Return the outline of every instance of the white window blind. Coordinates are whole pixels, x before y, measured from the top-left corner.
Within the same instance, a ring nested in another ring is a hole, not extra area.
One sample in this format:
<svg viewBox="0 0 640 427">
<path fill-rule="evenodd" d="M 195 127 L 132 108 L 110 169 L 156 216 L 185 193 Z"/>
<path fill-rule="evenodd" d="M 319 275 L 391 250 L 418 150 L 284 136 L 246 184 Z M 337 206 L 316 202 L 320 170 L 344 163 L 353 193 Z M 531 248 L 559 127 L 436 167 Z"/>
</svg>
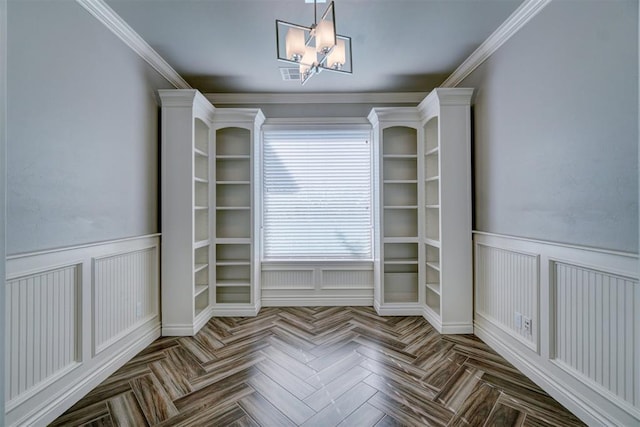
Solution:
<svg viewBox="0 0 640 427">
<path fill-rule="evenodd" d="M 263 254 L 265 260 L 292 259 L 333 260 L 372 260 L 372 155 L 369 131 L 363 130 L 303 131 L 297 130 L 282 131 L 265 131 L 263 141 Z"/>
</svg>

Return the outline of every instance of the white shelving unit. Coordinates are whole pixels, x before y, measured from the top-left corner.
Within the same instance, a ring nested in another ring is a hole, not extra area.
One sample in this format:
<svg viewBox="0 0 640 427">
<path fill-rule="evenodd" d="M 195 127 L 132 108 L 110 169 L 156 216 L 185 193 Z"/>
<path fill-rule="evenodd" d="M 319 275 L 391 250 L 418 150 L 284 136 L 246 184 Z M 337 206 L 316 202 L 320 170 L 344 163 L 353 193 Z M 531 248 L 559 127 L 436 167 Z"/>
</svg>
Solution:
<svg viewBox="0 0 640 427">
<path fill-rule="evenodd" d="M 421 282 L 425 291 L 424 316 L 440 333 L 473 333 L 472 221 L 471 199 L 470 101 L 473 90 L 464 88 L 440 88 L 431 92 L 419 106 L 424 137 L 423 185 L 425 209 L 422 244 L 424 256 L 424 275 Z"/>
<path fill-rule="evenodd" d="M 376 251 L 375 266 L 378 278 L 374 288 L 374 306 L 380 315 L 422 315 L 441 333 L 473 333 L 472 247 L 471 218 L 470 100 L 473 89 L 447 88 L 432 91 L 418 107 L 388 108 L 373 109 L 368 117 L 374 128 L 378 159 L 378 196 L 380 208 L 375 212 L 380 235 L 375 237 Z"/>
<path fill-rule="evenodd" d="M 257 233 L 255 229 L 254 213 L 256 206 L 253 195 L 254 169 L 254 149 L 264 117 L 259 109 L 217 109 L 214 126 L 215 134 L 215 185 L 213 189 L 215 200 L 215 206 L 213 234 L 215 268 L 213 274 L 214 291 L 213 296 L 213 313 L 217 316 L 256 316 L 260 308 L 260 292 L 257 259 Z"/>
<path fill-rule="evenodd" d="M 194 335 L 211 318 L 211 226 L 212 206 L 210 197 L 212 137 L 212 126 L 215 109 L 204 96 L 195 90 L 159 90 L 162 106 L 161 169 L 162 248 L 161 255 L 162 289 L 162 335 Z"/>
<path fill-rule="evenodd" d="M 415 108 L 381 108 L 373 110 L 368 117 L 373 126 L 379 176 L 378 191 L 379 208 L 375 212 L 379 235 L 375 240 L 379 257 L 374 264 L 379 273 L 374 276 L 380 277 L 380 282 L 374 285 L 374 305 L 378 313 L 392 315 L 422 315 L 420 281 L 420 219 L 422 214 L 421 201 L 419 190 L 422 173 L 419 159 L 421 151 L 420 139 L 422 131 L 419 125 L 419 118 Z"/>
</svg>

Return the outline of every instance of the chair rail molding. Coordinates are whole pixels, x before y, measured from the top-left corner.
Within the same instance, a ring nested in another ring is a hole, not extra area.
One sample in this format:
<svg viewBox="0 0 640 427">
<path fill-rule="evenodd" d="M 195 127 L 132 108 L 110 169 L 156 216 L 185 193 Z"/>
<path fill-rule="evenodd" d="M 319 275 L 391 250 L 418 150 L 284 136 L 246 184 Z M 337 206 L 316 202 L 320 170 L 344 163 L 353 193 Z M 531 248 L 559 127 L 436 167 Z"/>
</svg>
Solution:
<svg viewBox="0 0 640 427">
<path fill-rule="evenodd" d="M 592 425 L 637 425 L 640 421 L 640 327 L 640 295 L 638 255 L 634 254 L 474 231 L 475 334 L 483 340 L 584 421 Z M 524 327 L 526 317 L 529 328 Z"/>
<path fill-rule="evenodd" d="M 9 345 L 6 355 L 6 425 L 43 425 L 52 421 L 136 354 L 160 336 L 159 301 L 159 264 L 160 238 L 158 234 L 149 235 L 9 256 L 7 260 L 7 278 L 5 292 L 8 302 L 6 310 L 6 341 Z"/>
</svg>

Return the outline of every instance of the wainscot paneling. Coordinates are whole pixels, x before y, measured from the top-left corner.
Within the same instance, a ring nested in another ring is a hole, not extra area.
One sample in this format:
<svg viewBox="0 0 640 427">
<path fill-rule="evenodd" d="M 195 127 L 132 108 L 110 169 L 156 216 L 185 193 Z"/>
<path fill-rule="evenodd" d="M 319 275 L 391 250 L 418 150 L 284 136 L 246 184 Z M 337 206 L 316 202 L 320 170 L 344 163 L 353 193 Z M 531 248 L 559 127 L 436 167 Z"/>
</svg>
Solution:
<svg viewBox="0 0 640 427">
<path fill-rule="evenodd" d="M 263 262 L 261 276 L 262 306 L 271 306 L 369 305 L 373 304 L 373 262 Z"/>
<path fill-rule="evenodd" d="M 536 382 L 560 402 L 590 425 L 640 425 L 640 303 L 640 286 L 638 280 L 638 255 L 483 233 L 474 233 L 475 319 L 475 333 Z M 531 318 L 532 335 L 528 338 L 524 325 L 525 318 Z"/>
<path fill-rule="evenodd" d="M 7 260 L 7 280 L 5 289 L 7 301 L 6 335 L 9 352 L 6 362 L 7 382 L 6 425 L 44 425 L 54 419 L 160 335 L 160 325 L 158 311 L 158 273 L 159 235 L 152 235 L 40 252 L 10 256 Z"/>
<path fill-rule="evenodd" d="M 78 364 L 78 309 L 76 302 L 79 298 L 79 265 L 70 265 L 34 273 L 8 281 L 6 286 L 7 324 L 12 326 L 7 329 L 8 352 L 6 361 L 8 368 L 6 375 L 7 398 L 12 406 L 30 396 Z"/>
<path fill-rule="evenodd" d="M 475 249 L 476 271 L 476 305 L 476 314 L 483 317 L 489 322 L 498 327 L 502 328 L 516 339 L 520 340 L 533 350 L 537 352 L 539 323 L 538 308 L 539 280 L 538 256 L 515 251 L 508 251 L 498 248 L 477 243 Z M 525 319 L 530 319 L 529 328 L 525 328 Z"/>
<path fill-rule="evenodd" d="M 637 353 L 634 360 L 634 328 L 640 326 L 637 322 L 637 297 L 633 294 L 638 292 L 638 281 L 631 278 L 570 264 L 559 262 L 552 262 L 552 297 L 555 297 L 554 325 L 555 339 L 555 360 L 562 365 L 573 375 L 587 378 L 603 389 L 632 404 L 640 405 L 640 394 L 637 393 L 638 379 L 637 375 L 629 375 L 637 370 L 639 362 Z"/>
</svg>

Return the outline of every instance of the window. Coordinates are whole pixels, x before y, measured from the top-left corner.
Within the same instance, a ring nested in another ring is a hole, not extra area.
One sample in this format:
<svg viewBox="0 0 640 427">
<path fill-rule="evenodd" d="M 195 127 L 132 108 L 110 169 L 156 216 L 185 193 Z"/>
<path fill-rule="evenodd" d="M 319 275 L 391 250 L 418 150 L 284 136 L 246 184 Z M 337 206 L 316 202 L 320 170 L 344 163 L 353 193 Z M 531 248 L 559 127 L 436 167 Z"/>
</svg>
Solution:
<svg viewBox="0 0 640 427">
<path fill-rule="evenodd" d="M 263 259 L 268 260 L 372 260 L 372 147 L 369 130 L 326 130 L 269 130 L 264 132 L 263 145 Z"/>
</svg>

